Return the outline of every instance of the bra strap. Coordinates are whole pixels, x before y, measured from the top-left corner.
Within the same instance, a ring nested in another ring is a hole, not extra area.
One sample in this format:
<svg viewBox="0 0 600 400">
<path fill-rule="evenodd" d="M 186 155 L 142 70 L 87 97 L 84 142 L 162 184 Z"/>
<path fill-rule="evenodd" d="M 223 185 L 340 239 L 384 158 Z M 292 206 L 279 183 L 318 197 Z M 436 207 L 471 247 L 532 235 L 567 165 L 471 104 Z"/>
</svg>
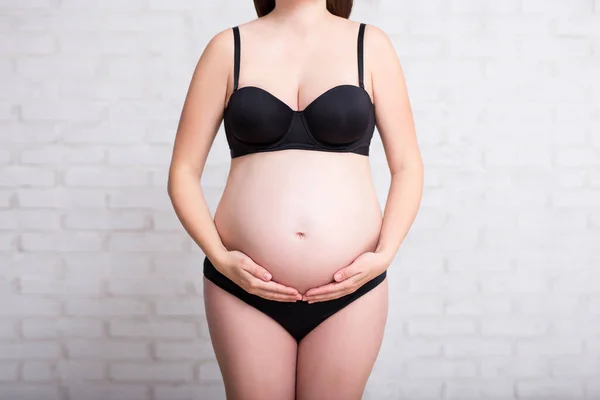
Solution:
<svg viewBox="0 0 600 400">
<path fill-rule="evenodd" d="M 358 62 L 359 82 L 360 88 L 364 88 L 364 72 L 363 61 L 364 37 L 365 27 L 366 27 L 365 23 L 361 23 L 360 25 L 358 37 Z"/>
<path fill-rule="evenodd" d="M 240 56 L 241 50 L 240 39 L 240 35 L 238 26 L 233 26 L 234 40 L 234 82 L 233 91 L 236 91 L 238 87 L 240 67 Z"/>
</svg>

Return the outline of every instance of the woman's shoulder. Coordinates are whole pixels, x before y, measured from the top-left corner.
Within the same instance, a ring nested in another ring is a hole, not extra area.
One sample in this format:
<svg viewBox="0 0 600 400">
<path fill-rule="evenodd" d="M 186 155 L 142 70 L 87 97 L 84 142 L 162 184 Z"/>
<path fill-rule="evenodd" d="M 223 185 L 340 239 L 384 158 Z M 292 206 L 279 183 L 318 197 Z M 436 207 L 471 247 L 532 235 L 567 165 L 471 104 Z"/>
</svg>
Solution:
<svg viewBox="0 0 600 400">
<path fill-rule="evenodd" d="M 388 55 L 391 53 L 395 53 L 395 47 L 389 34 L 382 28 L 374 24 L 369 23 L 365 23 L 364 42 L 364 48 L 366 53 L 377 58 Z M 363 23 L 359 20 L 358 24 Z"/>
<path fill-rule="evenodd" d="M 357 27 L 364 23 L 365 27 L 365 40 L 370 40 L 375 43 L 385 42 L 385 41 L 389 40 L 389 37 L 385 30 L 377 25 L 367 22 L 360 20 L 349 20 L 349 24 L 350 23 Z"/>
</svg>

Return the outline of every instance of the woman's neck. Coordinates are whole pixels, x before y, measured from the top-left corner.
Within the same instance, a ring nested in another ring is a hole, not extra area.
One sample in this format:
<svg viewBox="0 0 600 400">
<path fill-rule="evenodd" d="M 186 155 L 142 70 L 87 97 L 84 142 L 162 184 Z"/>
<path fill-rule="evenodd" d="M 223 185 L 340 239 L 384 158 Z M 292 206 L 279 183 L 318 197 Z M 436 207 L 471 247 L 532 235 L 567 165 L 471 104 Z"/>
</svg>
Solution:
<svg viewBox="0 0 600 400">
<path fill-rule="evenodd" d="M 271 13 L 271 17 L 276 18 L 283 22 L 301 30 L 310 29 L 312 26 L 320 24 L 325 19 L 330 16 L 326 6 L 326 0 L 276 0 L 276 5 L 274 9 Z"/>
</svg>

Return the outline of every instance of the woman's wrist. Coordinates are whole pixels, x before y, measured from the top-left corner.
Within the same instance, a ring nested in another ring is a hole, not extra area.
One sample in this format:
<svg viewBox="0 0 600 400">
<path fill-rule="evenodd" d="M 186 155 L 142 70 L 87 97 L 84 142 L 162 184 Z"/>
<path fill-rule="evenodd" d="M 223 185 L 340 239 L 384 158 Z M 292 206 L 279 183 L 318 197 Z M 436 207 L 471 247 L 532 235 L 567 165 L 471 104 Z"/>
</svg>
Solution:
<svg viewBox="0 0 600 400">
<path fill-rule="evenodd" d="M 374 252 L 375 253 L 379 255 L 383 259 L 385 264 L 389 266 L 392 262 L 395 257 L 397 250 L 393 249 L 392 249 L 378 245 Z"/>
<path fill-rule="evenodd" d="M 209 259 L 215 267 L 219 267 L 224 264 L 225 261 L 229 250 L 223 246 L 220 247 L 209 251 L 208 250 L 205 254 Z"/>
</svg>

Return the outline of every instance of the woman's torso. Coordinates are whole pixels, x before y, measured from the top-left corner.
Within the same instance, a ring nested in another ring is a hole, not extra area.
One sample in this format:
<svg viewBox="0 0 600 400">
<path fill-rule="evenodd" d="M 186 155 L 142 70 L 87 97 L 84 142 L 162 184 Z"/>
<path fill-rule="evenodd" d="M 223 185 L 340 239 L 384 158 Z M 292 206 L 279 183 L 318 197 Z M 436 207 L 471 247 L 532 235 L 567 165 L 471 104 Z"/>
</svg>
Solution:
<svg viewBox="0 0 600 400">
<path fill-rule="evenodd" d="M 274 281 L 297 288 L 303 294 L 307 289 L 331 282 L 334 272 L 348 265 L 360 254 L 375 249 L 381 228 L 382 214 L 371 178 L 369 160 L 367 156 L 350 152 L 319 151 L 300 149 L 286 149 L 274 151 L 257 152 L 232 159 L 231 167 L 224 192 L 216 211 L 214 220 L 221 239 L 227 249 L 242 251 L 273 274 Z M 254 70 L 262 58 L 247 55 L 241 68 L 252 62 Z M 345 66 L 341 75 L 347 74 L 351 76 L 356 67 L 356 62 Z M 323 99 L 319 107 L 326 108 L 332 99 Z M 252 84 L 252 73 L 247 73 L 248 86 Z M 251 44 L 241 48 L 243 53 L 251 48 Z"/>
</svg>

